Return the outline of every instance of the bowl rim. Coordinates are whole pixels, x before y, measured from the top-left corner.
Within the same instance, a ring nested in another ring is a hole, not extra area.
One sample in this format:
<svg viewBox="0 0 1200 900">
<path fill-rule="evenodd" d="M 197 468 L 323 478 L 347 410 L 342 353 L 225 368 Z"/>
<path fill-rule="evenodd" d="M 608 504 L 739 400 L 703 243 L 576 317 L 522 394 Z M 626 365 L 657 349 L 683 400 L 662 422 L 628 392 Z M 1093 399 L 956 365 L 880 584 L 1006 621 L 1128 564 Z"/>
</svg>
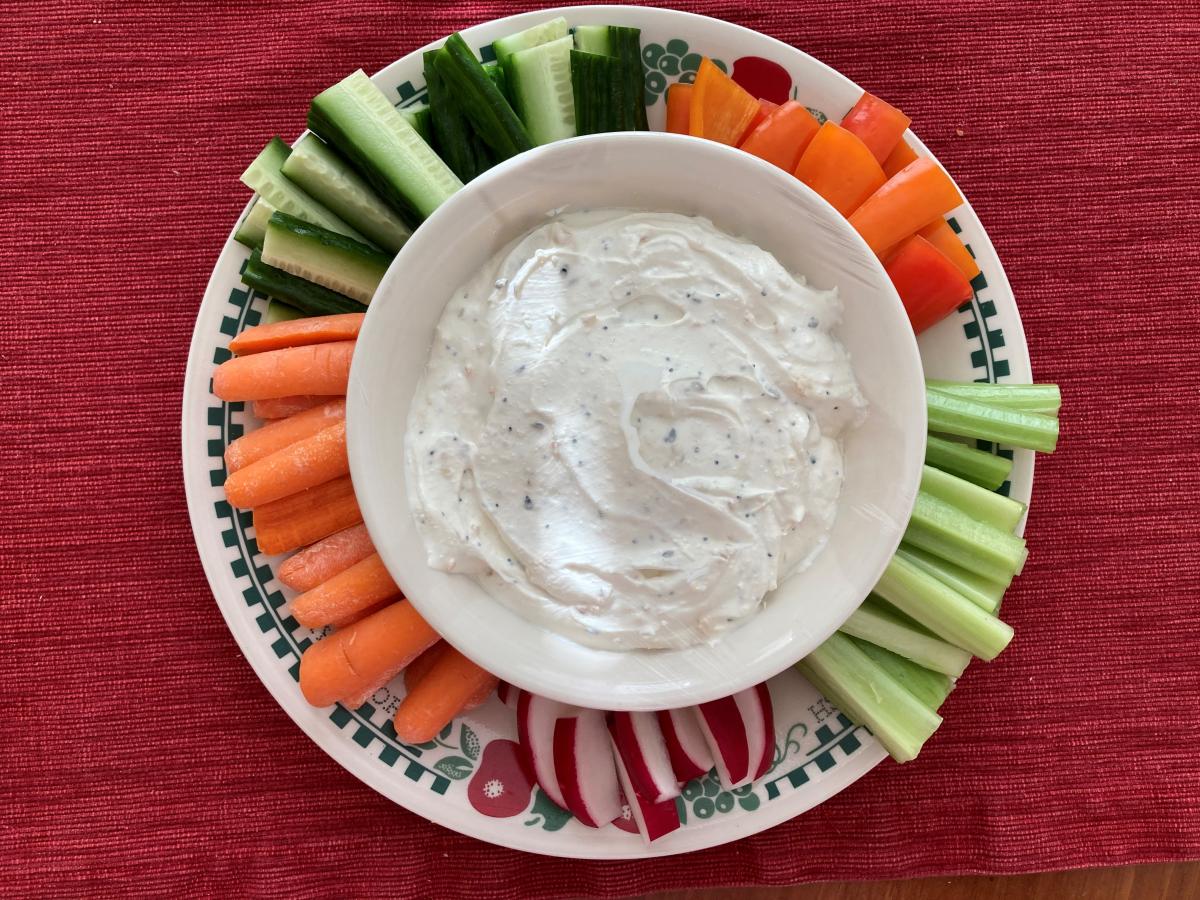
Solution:
<svg viewBox="0 0 1200 900">
<path fill-rule="evenodd" d="M 864 578 L 861 594 L 828 629 L 819 629 L 803 650 L 777 648 L 739 664 L 741 674 L 722 671 L 718 684 L 682 689 L 665 676 L 662 689 L 648 695 L 624 693 L 616 704 L 610 681 L 587 689 L 569 679 L 561 672 L 518 667 L 502 641 L 469 638 L 449 620 L 443 600 L 411 595 L 405 587 L 410 564 L 402 561 L 389 524 L 397 515 L 412 516 L 411 506 L 398 512 L 375 491 L 363 489 L 357 492 L 363 519 L 375 539 L 376 550 L 404 595 L 449 644 L 493 673 L 520 688 L 575 705 L 609 709 L 653 710 L 696 704 L 731 694 L 765 681 L 791 666 L 832 634 L 861 605 L 898 546 L 917 495 L 926 430 L 924 401 L 919 406 L 919 422 L 913 420 L 906 433 L 919 435 L 922 452 L 915 454 L 919 461 L 905 477 L 901 502 L 895 508 L 904 515 L 890 515 L 894 525 L 885 542 L 874 544 L 883 549 L 869 579 Z M 575 148 L 607 143 L 644 142 L 680 152 L 726 155 L 731 164 L 757 167 L 760 173 L 805 194 L 829 214 L 825 217 L 857 247 L 886 287 L 887 300 L 904 315 L 902 303 L 880 261 L 843 216 L 806 185 L 770 163 L 729 146 L 684 135 L 634 131 L 580 136 L 547 144 L 505 160 L 474 179 L 440 205 L 399 252 L 382 279 L 358 337 L 360 347 L 370 352 L 374 333 L 372 326 L 412 260 L 420 266 L 419 248 L 434 232 L 453 233 L 441 223 L 459 220 L 463 209 L 471 210 L 476 194 L 515 172 L 537 167 L 546 156 L 575 153 Z M 356 440 L 356 421 L 374 421 L 363 385 L 369 352 L 354 354 L 347 395 L 347 443 L 352 479 L 361 483 L 377 470 L 368 460 L 364 441 Z M 519 627 L 558 637 L 585 653 L 672 653 L 703 655 L 708 644 L 671 651 L 606 651 L 576 643 L 490 597 L 498 607 L 509 612 Z M 903 354 L 920 375 L 923 371 L 915 334 L 905 328 Z M 395 467 L 403 480 L 405 463 L 402 458 Z M 756 612 L 733 630 L 750 625 Z M 427 341 L 422 372 L 429 357 Z M 449 288 L 443 306 L 453 292 Z"/>
</svg>

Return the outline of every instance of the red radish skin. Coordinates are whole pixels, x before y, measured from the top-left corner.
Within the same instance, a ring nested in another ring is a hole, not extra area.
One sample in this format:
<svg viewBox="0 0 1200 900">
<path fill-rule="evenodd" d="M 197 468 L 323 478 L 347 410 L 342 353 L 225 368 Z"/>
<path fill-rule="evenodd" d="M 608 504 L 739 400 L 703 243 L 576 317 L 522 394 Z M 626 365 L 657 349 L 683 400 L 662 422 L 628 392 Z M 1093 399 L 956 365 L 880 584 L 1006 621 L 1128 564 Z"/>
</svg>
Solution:
<svg viewBox="0 0 1200 900">
<path fill-rule="evenodd" d="M 720 779 L 728 790 L 749 782 L 751 776 L 749 739 L 737 701 L 734 697 L 727 697 L 701 704 L 698 708 L 698 720 L 714 758 Z"/>
<path fill-rule="evenodd" d="M 762 757 L 754 776 L 755 781 L 767 774 L 773 761 L 775 752 L 775 735 L 772 699 L 766 681 L 755 686 L 763 712 L 763 724 L 765 737 Z"/>
<path fill-rule="evenodd" d="M 609 715 L 609 727 L 615 747 L 639 795 L 655 803 L 671 799 L 679 795 L 680 790 L 655 713 L 619 711 Z"/>
<path fill-rule="evenodd" d="M 553 741 L 555 721 L 561 716 L 567 716 L 577 712 L 577 708 L 522 691 L 519 696 L 517 708 L 518 739 L 535 779 L 549 799 L 564 810 L 568 808 L 560 788 L 554 761 Z"/>
<path fill-rule="evenodd" d="M 678 829 L 681 823 L 674 798 L 652 803 L 639 795 L 631 782 L 629 774 L 619 752 L 614 752 L 617 773 L 623 793 L 638 830 L 646 843 L 650 843 Z"/>
<path fill-rule="evenodd" d="M 614 755 L 608 735 L 604 712 L 596 710 L 579 710 L 579 714 L 557 719 L 554 728 L 554 762 L 561 792 L 566 802 L 566 807 L 582 824 L 596 828 L 606 825 L 621 816 L 622 808 Z"/>
<path fill-rule="evenodd" d="M 520 691 L 504 681 L 499 681 L 497 687 L 497 696 L 504 705 L 515 709 L 518 704 L 519 695 Z"/>
<path fill-rule="evenodd" d="M 677 780 L 682 784 L 707 774 L 714 767 L 714 760 L 699 724 L 697 711 L 692 706 L 670 710 L 658 711 L 657 716 Z"/>
</svg>

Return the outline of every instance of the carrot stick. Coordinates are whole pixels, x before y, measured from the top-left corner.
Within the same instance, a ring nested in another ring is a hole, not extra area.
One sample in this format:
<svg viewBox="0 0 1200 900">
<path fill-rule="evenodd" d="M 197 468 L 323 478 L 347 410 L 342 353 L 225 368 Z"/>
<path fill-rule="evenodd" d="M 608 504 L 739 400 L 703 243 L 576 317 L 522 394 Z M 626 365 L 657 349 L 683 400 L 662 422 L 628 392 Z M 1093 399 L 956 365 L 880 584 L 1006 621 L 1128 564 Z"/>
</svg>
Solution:
<svg viewBox="0 0 1200 900">
<path fill-rule="evenodd" d="M 911 123 L 911 119 L 899 110 L 879 98 L 865 92 L 843 119 L 841 125 L 862 140 L 879 162 L 883 163 L 902 140 L 905 131 Z"/>
<path fill-rule="evenodd" d="M 288 552 L 308 545 L 348 527 L 359 524 L 362 520 L 350 476 L 344 476 L 337 479 L 261 506 L 254 510 L 253 518 L 257 543 L 262 552 L 270 555 Z"/>
<path fill-rule="evenodd" d="M 939 218 L 917 232 L 948 257 L 959 269 L 968 281 L 974 279 L 981 271 L 975 259 L 946 220 Z"/>
<path fill-rule="evenodd" d="M 424 621 L 407 600 L 402 600 L 313 644 L 305 650 L 300 663 L 299 681 L 303 696 L 314 706 L 326 706 L 343 699 L 358 696 L 388 673 L 396 673 L 439 639 L 435 631 Z"/>
<path fill-rule="evenodd" d="M 358 525 L 338 532 L 299 552 L 282 563 L 277 572 L 277 579 L 288 587 L 300 592 L 309 591 L 368 556 L 375 551 L 365 525 Z"/>
<path fill-rule="evenodd" d="M 295 395 L 284 397 L 253 401 L 251 411 L 254 417 L 264 420 L 276 420 L 293 416 L 323 404 L 329 399 L 325 396 L 303 395 Z"/>
<path fill-rule="evenodd" d="M 886 176 L 890 178 L 914 161 L 919 158 L 916 152 L 902 139 L 882 164 Z"/>
<path fill-rule="evenodd" d="M 693 84 L 674 83 L 667 89 L 667 112 L 666 131 L 670 133 L 683 134 L 689 134 L 688 127 L 690 113 L 690 106 Z"/>
<path fill-rule="evenodd" d="M 962 196 L 948 175 L 935 162 L 922 158 L 911 163 L 890 179 L 850 215 L 850 221 L 874 252 L 879 253 L 897 244 L 937 218 L 946 214 L 963 202 Z"/>
<path fill-rule="evenodd" d="M 294 319 L 257 326 L 245 330 L 231 340 L 229 350 L 238 355 L 246 355 L 271 350 L 337 341 L 357 339 L 365 313 L 348 313 L 336 315 Z"/>
<path fill-rule="evenodd" d="M 323 401 L 321 406 L 299 413 L 294 416 L 269 423 L 237 439 L 227 446 L 225 453 L 225 463 L 229 472 L 235 472 L 254 462 L 270 455 L 345 419 L 345 401 L 341 399 Z"/>
<path fill-rule="evenodd" d="M 827 122 L 820 127 L 795 167 L 795 175 L 820 195 L 844 216 L 849 216 L 855 209 L 885 183 L 886 178 L 879 164 L 866 146 L 859 138 L 835 123 Z"/>
<path fill-rule="evenodd" d="M 448 646 L 444 641 L 439 641 L 424 652 L 404 669 L 404 682 L 406 693 L 411 693 L 444 652 Z"/>
<path fill-rule="evenodd" d="M 348 474 L 349 468 L 346 444 L 346 424 L 344 420 L 335 423 L 311 436 L 296 442 L 229 475 L 224 485 L 227 501 L 236 508 L 251 508 L 258 507 Z"/>
<path fill-rule="evenodd" d="M 336 396 L 346 394 L 350 365 L 356 341 L 341 341 L 309 346 L 280 349 L 231 359 L 218 366 L 213 377 L 213 392 L 222 399 L 228 401 L 262 400 L 304 394 Z"/>
<path fill-rule="evenodd" d="M 820 124 L 803 105 L 795 101 L 788 101 L 768 116 L 740 144 L 741 149 L 772 163 L 790 173 L 794 171 L 801 156 L 819 130 Z"/>
<path fill-rule="evenodd" d="M 398 737 L 405 742 L 417 744 L 430 740 L 485 689 L 489 692 L 495 688 L 498 680 L 449 645 L 446 650 L 401 702 L 393 723 Z"/>
<path fill-rule="evenodd" d="M 310 628 L 317 628 L 335 623 L 399 593 L 399 589 L 391 577 L 378 553 L 373 553 L 292 601 L 291 614 L 301 624 Z"/>
<path fill-rule="evenodd" d="M 756 99 L 705 57 L 698 68 L 691 97 L 689 116 L 689 133 L 694 136 L 703 137 L 730 145 L 736 145 L 761 107 Z"/>
</svg>

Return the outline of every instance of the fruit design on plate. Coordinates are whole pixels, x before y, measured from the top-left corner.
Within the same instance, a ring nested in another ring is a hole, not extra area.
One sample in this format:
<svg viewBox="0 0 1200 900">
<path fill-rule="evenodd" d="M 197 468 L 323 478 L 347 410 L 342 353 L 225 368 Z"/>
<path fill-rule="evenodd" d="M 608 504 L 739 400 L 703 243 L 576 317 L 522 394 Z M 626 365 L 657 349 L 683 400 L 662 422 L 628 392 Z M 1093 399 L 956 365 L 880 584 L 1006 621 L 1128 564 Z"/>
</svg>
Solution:
<svg viewBox="0 0 1200 900">
<path fill-rule="evenodd" d="M 510 740 L 498 739 L 491 742 L 485 747 L 478 768 L 467 787 L 467 797 L 473 808 L 484 815 L 499 818 L 515 816 L 525 810 L 529 803 L 535 782 L 527 770 L 526 759 L 518 744 Z"/>
<path fill-rule="evenodd" d="M 653 107 L 659 95 L 663 94 L 671 82 L 692 83 L 704 57 L 699 53 L 691 51 L 687 42 L 677 37 L 668 41 L 665 46 L 657 43 L 646 43 L 642 50 L 642 58 L 646 68 L 645 85 L 645 104 Z M 711 60 L 722 72 L 729 71 L 726 63 L 719 59 Z"/>
<path fill-rule="evenodd" d="M 734 81 L 752 95 L 776 104 L 783 104 L 791 97 L 792 79 L 787 70 L 774 61 L 755 56 L 738 58 L 734 63 L 731 76 Z"/>
</svg>

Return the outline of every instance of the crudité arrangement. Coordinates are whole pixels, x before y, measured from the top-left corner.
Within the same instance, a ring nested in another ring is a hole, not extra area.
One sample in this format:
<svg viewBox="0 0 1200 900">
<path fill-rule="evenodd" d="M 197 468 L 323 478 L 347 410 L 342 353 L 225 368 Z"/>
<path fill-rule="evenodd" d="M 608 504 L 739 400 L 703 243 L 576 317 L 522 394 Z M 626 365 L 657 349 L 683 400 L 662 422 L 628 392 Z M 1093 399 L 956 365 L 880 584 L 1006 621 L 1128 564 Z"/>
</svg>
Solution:
<svg viewBox="0 0 1200 900">
<path fill-rule="evenodd" d="M 515 710 L 525 766 L 548 797 L 584 824 L 599 827 L 630 816 L 648 842 L 680 827 L 677 803 L 684 785 L 714 769 L 728 791 L 766 775 L 776 755 L 771 698 L 766 684 L 695 707 L 648 713 L 580 709 L 510 688 L 444 642 L 401 594 L 370 541 L 349 478 L 344 399 L 363 313 L 389 264 L 414 228 L 466 182 L 504 159 L 540 144 L 586 133 L 647 128 L 640 34 L 633 28 L 581 26 L 557 18 L 494 42 L 495 62 L 482 63 L 458 34 L 424 57 L 429 102 L 398 111 L 360 70 L 314 98 L 308 132 L 291 147 L 275 137 L 242 175 L 257 196 L 234 236 L 252 250 L 242 273 L 245 284 L 272 297 L 265 324 L 247 329 L 228 344 L 234 356 L 215 370 L 211 390 L 224 401 L 246 401 L 262 424 L 226 447 L 226 497 L 233 507 L 252 510 L 257 546 L 266 554 L 292 554 L 277 567 L 277 578 L 294 592 L 289 612 L 303 626 L 328 632 L 304 651 L 299 674 L 303 696 L 314 705 L 361 706 L 381 687 L 402 676 L 406 693 L 392 722 L 398 738 L 413 745 L 430 740 L 455 718 L 497 694 Z M 868 727 L 896 761 L 911 761 L 940 724 L 939 708 L 972 658 L 995 659 L 1014 634 L 997 616 L 1004 592 L 1027 558 L 1024 540 L 1016 534 L 1025 506 L 1002 493 L 1013 463 L 991 445 L 1051 452 L 1058 438 L 1059 391 L 1056 386 L 927 382 L 928 442 L 920 491 L 901 545 L 872 594 L 838 631 L 797 666 L 849 718 Z M 884 263 L 918 333 L 969 300 L 978 267 L 944 217 L 963 200 L 940 166 L 915 154 L 902 139 L 910 119 L 866 93 L 838 125 L 793 100 L 778 106 L 756 99 L 705 58 L 691 83 L 668 88 L 667 130 L 734 145 L 794 174 L 846 216 Z"/>
</svg>

